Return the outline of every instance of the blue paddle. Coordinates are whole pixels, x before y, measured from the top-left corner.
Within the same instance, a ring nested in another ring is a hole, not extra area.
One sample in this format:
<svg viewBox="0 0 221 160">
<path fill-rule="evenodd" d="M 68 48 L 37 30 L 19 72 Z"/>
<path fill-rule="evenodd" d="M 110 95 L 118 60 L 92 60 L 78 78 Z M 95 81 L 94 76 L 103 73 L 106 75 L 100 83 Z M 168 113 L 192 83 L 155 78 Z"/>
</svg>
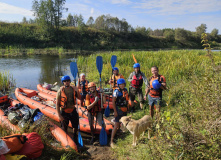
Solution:
<svg viewBox="0 0 221 160">
<path fill-rule="evenodd" d="M 71 62 L 70 64 L 70 68 L 72 75 L 74 77 L 75 83 L 75 87 L 76 85 L 76 77 L 78 73 L 78 69 L 77 64 L 76 62 Z M 78 127 L 78 142 L 80 147 L 83 147 L 83 142 L 82 137 L 80 131 L 80 124 Z M 77 109 L 78 107 L 77 101 L 76 99 Z"/>
<path fill-rule="evenodd" d="M 113 69 L 117 61 L 117 56 L 116 55 L 112 55 L 111 59 L 111 63 L 112 69 Z M 104 112 L 105 116 L 108 117 L 109 117 L 110 113 L 109 103 L 110 95 L 108 97 L 108 104 Z M 111 81 L 112 79 L 112 74 L 111 76 Z M 111 89 L 111 85 L 110 83 L 110 87 Z"/>
<path fill-rule="evenodd" d="M 102 114 L 102 127 L 99 137 L 99 141 L 100 145 L 107 145 L 107 134 L 104 128 L 104 127 L 103 112 Z M 103 61 L 101 56 L 97 56 L 96 60 L 96 64 L 98 71 L 100 75 L 100 90 L 101 88 L 101 74 L 103 66 Z M 101 92 L 101 107 L 103 111 L 103 106 L 102 99 L 103 97 Z"/>
</svg>

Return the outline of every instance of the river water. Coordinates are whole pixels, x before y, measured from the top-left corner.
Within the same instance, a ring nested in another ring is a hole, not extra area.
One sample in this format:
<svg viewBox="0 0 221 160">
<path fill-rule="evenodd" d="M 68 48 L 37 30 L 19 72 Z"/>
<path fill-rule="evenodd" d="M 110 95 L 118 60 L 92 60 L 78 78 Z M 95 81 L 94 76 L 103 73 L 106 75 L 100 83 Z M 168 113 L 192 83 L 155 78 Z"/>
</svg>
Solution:
<svg viewBox="0 0 221 160">
<path fill-rule="evenodd" d="M 60 84 L 61 86 L 60 77 L 64 75 L 69 75 L 73 80 L 73 78 L 70 71 L 70 63 L 74 57 L 71 55 L 60 56 L 56 55 L 31 55 L 31 56 L 9 57 L 0 58 L 0 72 L 4 71 L 9 72 L 9 74 L 13 76 L 13 78 L 15 81 L 15 86 L 18 87 L 23 87 L 36 90 L 37 88 L 37 84 L 46 82 L 51 83 L 58 82 L 59 86 Z"/>
</svg>

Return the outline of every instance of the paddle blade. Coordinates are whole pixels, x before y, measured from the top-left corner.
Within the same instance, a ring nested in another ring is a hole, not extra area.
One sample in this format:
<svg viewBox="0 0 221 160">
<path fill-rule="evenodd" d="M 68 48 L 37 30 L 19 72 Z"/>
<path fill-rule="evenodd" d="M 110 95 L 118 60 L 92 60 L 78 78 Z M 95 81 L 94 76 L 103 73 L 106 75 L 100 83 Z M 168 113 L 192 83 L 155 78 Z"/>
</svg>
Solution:
<svg viewBox="0 0 221 160">
<path fill-rule="evenodd" d="M 97 56 L 96 59 L 96 65 L 99 72 L 101 74 L 103 66 L 103 61 L 101 56 Z"/>
<path fill-rule="evenodd" d="M 78 70 L 76 62 L 72 62 L 71 61 L 70 66 L 71 73 L 74 78 L 75 81 L 78 71 Z"/>
<path fill-rule="evenodd" d="M 113 69 L 117 61 L 117 56 L 116 55 L 112 55 L 111 60 L 111 65 Z"/>
<path fill-rule="evenodd" d="M 107 134 L 104 128 L 105 127 L 102 127 L 99 137 L 99 141 L 100 145 L 107 145 Z"/>
<path fill-rule="evenodd" d="M 109 105 L 108 105 L 105 110 L 104 112 L 105 116 L 105 117 L 109 117 L 110 113 L 110 110 Z"/>
<path fill-rule="evenodd" d="M 83 147 L 83 141 L 79 130 L 78 133 L 78 142 L 80 147 Z"/>
<path fill-rule="evenodd" d="M 136 64 L 137 62 L 137 61 L 134 55 L 132 53 L 134 61 Z"/>
</svg>

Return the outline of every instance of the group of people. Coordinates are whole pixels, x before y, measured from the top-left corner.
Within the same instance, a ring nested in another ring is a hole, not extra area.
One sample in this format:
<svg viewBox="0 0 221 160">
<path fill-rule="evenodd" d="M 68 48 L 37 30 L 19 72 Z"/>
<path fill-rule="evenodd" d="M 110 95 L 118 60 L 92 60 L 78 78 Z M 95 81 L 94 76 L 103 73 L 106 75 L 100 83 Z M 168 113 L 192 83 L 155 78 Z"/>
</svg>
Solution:
<svg viewBox="0 0 221 160">
<path fill-rule="evenodd" d="M 134 70 L 126 81 L 130 82 L 129 93 L 126 87 L 126 82 L 123 75 L 119 73 L 119 69 L 116 67 L 113 68 L 112 76 L 110 78 L 109 82 L 113 90 L 112 95 L 113 108 L 114 112 L 115 122 L 114 127 L 112 131 L 110 145 L 113 149 L 115 147 L 114 142 L 114 137 L 117 131 L 120 127 L 120 121 L 121 117 L 126 116 L 129 111 L 129 107 L 131 107 L 131 111 L 134 111 L 134 104 L 135 96 L 137 96 L 140 103 L 140 108 L 143 109 L 144 107 L 144 101 L 147 100 L 147 96 L 148 94 L 149 108 L 152 119 L 154 115 L 154 107 L 156 110 L 156 115 L 159 116 L 160 108 L 162 100 L 162 92 L 166 87 L 166 80 L 164 76 L 159 74 L 158 67 L 155 66 L 151 68 L 152 75 L 149 80 L 146 77 L 143 72 L 141 72 L 139 63 L 135 63 L 133 66 Z M 94 139 L 94 117 L 96 117 L 99 125 L 102 125 L 102 109 L 101 104 L 106 103 L 106 98 L 104 94 L 102 89 L 97 90 L 96 84 L 94 82 L 90 82 L 85 78 L 85 74 L 81 73 L 77 86 L 70 86 L 71 81 L 70 77 L 66 75 L 61 78 L 63 85 L 57 93 L 57 103 L 56 105 L 57 111 L 63 130 L 67 132 L 68 123 L 71 122 L 73 128 L 74 136 L 74 140 L 77 144 L 77 133 L 79 122 L 79 117 L 75 107 L 76 102 L 76 98 L 81 100 L 81 105 L 85 104 L 85 106 L 88 111 L 88 117 L 92 136 L 91 143 L 93 143 Z M 144 97 L 142 90 L 143 82 L 146 87 Z"/>
</svg>

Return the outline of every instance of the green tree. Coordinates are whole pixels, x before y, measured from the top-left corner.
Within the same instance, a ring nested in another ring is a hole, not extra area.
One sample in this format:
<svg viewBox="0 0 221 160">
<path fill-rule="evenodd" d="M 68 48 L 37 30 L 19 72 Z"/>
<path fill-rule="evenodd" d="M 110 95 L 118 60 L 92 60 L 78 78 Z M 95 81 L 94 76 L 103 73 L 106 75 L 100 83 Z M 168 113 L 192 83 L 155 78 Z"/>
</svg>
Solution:
<svg viewBox="0 0 221 160">
<path fill-rule="evenodd" d="M 37 23 L 41 26 L 44 37 L 45 36 L 51 37 L 57 33 L 60 28 L 60 27 L 62 24 L 62 14 L 63 10 L 67 10 L 68 9 L 63 7 L 65 3 L 66 0 L 43 0 L 37 1 L 39 0 L 34 0 L 33 3 L 32 8 L 34 12 L 34 17 L 35 15 Z"/>
<path fill-rule="evenodd" d="M 169 41 L 174 41 L 175 39 L 175 34 L 174 30 L 170 29 L 164 29 L 163 32 L 163 36 Z"/>
<path fill-rule="evenodd" d="M 90 27 L 93 27 L 94 23 L 94 21 L 93 17 L 89 17 L 88 21 L 87 21 L 86 25 Z"/>
<path fill-rule="evenodd" d="M 205 25 L 207 24 L 201 24 L 200 26 L 196 27 L 196 32 L 199 37 L 200 35 L 201 37 L 202 33 L 206 33 L 207 26 Z"/>
<path fill-rule="evenodd" d="M 177 40 L 183 42 L 183 43 L 186 42 L 187 38 L 188 40 L 188 33 L 185 29 L 181 28 L 177 28 L 176 30 L 175 28 L 175 40 Z"/>
<path fill-rule="evenodd" d="M 27 24 L 28 22 L 26 18 L 27 17 L 23 17 L 22 22 L 23 24 Z"/>
<path fill-rule="evenodd" d="M 214 38 L 216 39 L 218 36 L 219 30 L 215 28 L 211 31 L 210 35 Z"/>
<path fill-rule="evenodd" d="M 74 26 L 74 20 L 73 16 L 69 13 L 67 19 L 67 26 Z"/>
</svg>

